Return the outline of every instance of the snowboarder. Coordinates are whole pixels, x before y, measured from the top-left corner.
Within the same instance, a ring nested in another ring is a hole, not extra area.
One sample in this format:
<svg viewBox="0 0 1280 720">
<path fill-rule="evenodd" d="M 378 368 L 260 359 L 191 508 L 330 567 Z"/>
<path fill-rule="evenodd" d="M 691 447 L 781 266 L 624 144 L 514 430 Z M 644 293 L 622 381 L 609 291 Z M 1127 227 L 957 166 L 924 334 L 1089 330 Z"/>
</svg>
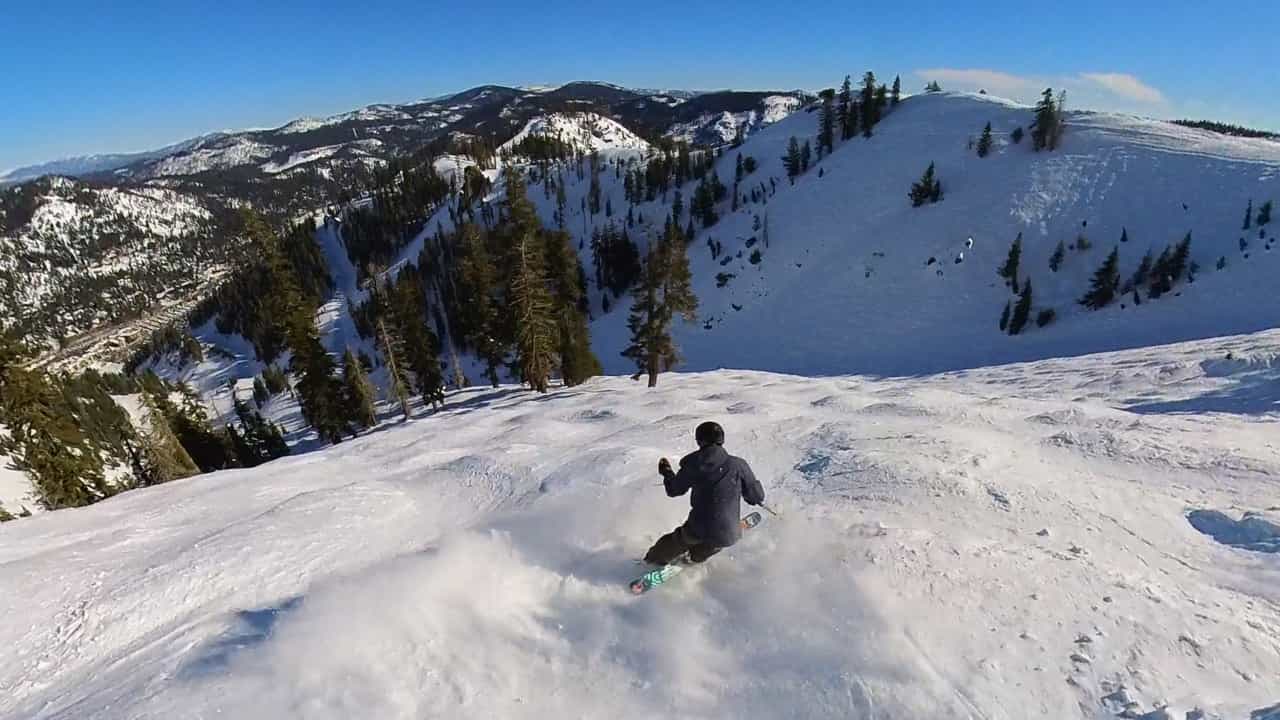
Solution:
<svg viewBox="0 0 1280 720">
<path fill-rule="evenodd" d="M 745 460 L 728 454 L 723 447 L 725 436 L 723 428 L 715 422 L 705 422 L 696 427 L 695 438 L 699 449 L 681 459 L 677 473 L 665 457 L 659 461 L 659 469 L 668 497 L 678 497 L 691 490 L 691 510 L 686 521 L 671 532 L 661 537 L 649 550 L 644 558 L 646 562 L 659 565 L 671 564 L 687 553 L 690 562 L 699 564 L 740 539 L 740 500 L 756 506 L 764 503 L 764 490 Z"/>
</svg>

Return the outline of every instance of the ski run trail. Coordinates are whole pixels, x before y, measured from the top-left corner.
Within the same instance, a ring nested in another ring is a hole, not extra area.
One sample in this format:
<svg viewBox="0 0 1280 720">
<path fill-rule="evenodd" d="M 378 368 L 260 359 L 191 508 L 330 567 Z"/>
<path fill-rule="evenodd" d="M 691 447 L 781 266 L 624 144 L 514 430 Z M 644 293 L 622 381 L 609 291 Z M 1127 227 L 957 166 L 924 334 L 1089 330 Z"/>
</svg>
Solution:
<svg viewBox="0 0 1280 720">
<path fill-rule="evenodd" d="M 1280 483 L 1280 330 L 1168 346 L 909 377 L 839 376 L 809 378 L 744 370 L 664 375 L 655 391 L 618 376 L 539 396 L 514 386 L 451 392 L 445 410 L 383 425 L 360 439 L 250 469 L 221 472 L 127 493 L 87 508 L 48 513 L 0 526 L 0 718 L 1178 718 L 1280 717 L 1280 592 Z M 657 458 L 691 451 L 693 426 L 709 418 L 726 426 L 729 450 L 751 462 L 777 512 L 735 546 L 642 598 L 626 590 L 649 543 L 684 519 L 688 499 L 666 499 L 656 473 Z"/>
</svg>

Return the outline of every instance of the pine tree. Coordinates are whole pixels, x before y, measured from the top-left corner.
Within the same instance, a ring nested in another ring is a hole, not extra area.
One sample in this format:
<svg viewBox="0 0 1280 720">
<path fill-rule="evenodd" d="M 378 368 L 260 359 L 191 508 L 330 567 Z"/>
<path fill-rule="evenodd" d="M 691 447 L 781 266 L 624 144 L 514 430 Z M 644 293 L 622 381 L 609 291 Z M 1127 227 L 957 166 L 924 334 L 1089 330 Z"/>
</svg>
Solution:
<svg viewBox="0 0 1280 720">
<path fill-rule="evenodd" d="M 1060 240 L 1049 260 L 1049 266 L 1052 272 L 1057 272 L 1065 256 L 1065 243 Z"/>
<path fill-rule="evenodd" d="M 1054 121 L 1052 131 L 1049 136 L 1049 150 L 1055 150 L 1061 142 L 1061 138 L 1065 128 L 1065 119 L 1066 89 L 1059 92 L 1054 112 Z"/>
<path fill-rule="evenodd" d="M 374 426 L 377 422 L 374 400 L 374 389 L 368 378 L 362 365 L 348 347 L 343 358 L 343 379 L 345 406 L 348 412 L 348 420 L 355 426 L 362 429 Z"/>
<path fill-rule="evenodd" d="M 840 127 L 842 141 L 849 139 L 854 133 L 851 127 L 855 113 L 852 100 L 852 90 L 850 77 L 846 76 L 840 88 L 837 106 L 837 121 Z"/>
<path fill-rule="evenodd" d="M 1046 88 L 1041 99 L 1035 107 L 1035 123 L 1032 132 L 1033 148 L 1036 152 L 1046 148 L 1052 149 L 1051 145 L 1056 137 L 1058 120 L 1057 107 L 1053 97 L 1052 88 Z"/>
<path fill-rule="evenodd" d="M 864 75 L 861 93 L 860 102 L 862 116 L 861 121 L 864 137 L 868 138 L 872 137 L 872 129 L 879 119 L 879 107 L 876 102 L 876 86 L 874 73 L 868 70 Z"/>
<path fill-rule="evenodd" d="M 593 152 L 590 157 L 591 165 L 590 183 L 587 198 L 588 206 L 591 215 L 595 215 L 599 213 L 601 209 L 600 161 L 598 153 Z M 521 179 L 521 186 L 524 187 L 523 179 Z"/>
<path fill-rule="evenodd" d="M 399 404 L 402 414 L 402 419 L 406 421 L 411 418 L 408 387 L 401 369 L 402 364 L 399 357 L 403 355 L 402 344 L 397 338 L 393 336 L 384 319 L 379 319 L 377 326 L 378 330 L 378 343 L 386 361 L 386 366 L 388 374 L 388 389 Z M 496 372 L 491 366 L 489 371 L 493 374 L 492 381 L 497 386 Z"/>
<path fill-rule="evenodd" d="M 896 106 L 900 101 L 901 88 L 899 75 L 898 77 L 896 74 L 890 92 L 890 102 L 891 106 Z"/>
<path fill-rule="evenodd" d="M 1273 202 L 1269 200 L 1260 207 L 1257 218 L 1257 224 L 1260 228 L 1270 223 Z"/>
<path fill-rule="evenodd" d="M 292 352 L 291 367 L 299 377 L 297 386 L 303 416 L 323 441 L 339 443 L 345 430 L 344 412 L 341 406 L 341 385 L 334 376 L 334 362 L 320 342 L 313 320 L 313 308 L 308 305 L 299 286 L 295 271 L 282 251 L 275 235 L 259 215 L 246 211 L 242 216 L 246 233 L 259 254 L 275 291 L 286 342 Z"/>
<path fill-rule="evenodd" d="M 803 145 L 801 151 L 801 172 L 807 172 L 810 165 L 811 155 L 811 149 L 809 141 L 807 139 Z"/>
<path fill-rule="evenodd" d="M 1150 274 L 1149 298 L 1156 299 L 1171 289 L 1173 280 L 1170 270 L 1170 263 L 1172 255 L 1172 249 L 1166 246 L 1153 265 Z"/>
<path fill-rule="evenodd" d="M 1122 227 L 1122 235 L 1120 239 L 1120 243 L 1127 243 L 1129 239 L 1127 233 L 1127 228 Z"/>
<path fill-rule="evenodd" d="M 253 383 L 253 395 L 255 403 L 259 408 L 267 403 L 270 398 L 270 393 L 264 381 L 261 377 L 255 377 Z"/>
<path fill-rule="evenodd" d="M 557 208 L 556 215 L 559 222 L 558 223 L 562 229 L 565 225 L 565 213 L 567 202 L 567 198 L 565 190 L 563 176 L 560 181 L 556 185 L 556 200 Z"/>
<path fill-rule="evenodd" d="M 422 284 L 421 276 L 412 265 L 400 273 L 391 295 L 391 319 L 402 342 L 404 363 L 402 367 L 411 373 L 414 389 L 427 405 L 438 407 L 444 402 L 444 377 L 439 359 L 440 342 L 428 323 L 429 315 L 425 289 Z"/>
<path fill-rule="evenodd" d="M 231 439 L 224 434 L 214 430 L 209 421 L 199 396 L 187 386 L 179 386 L 176 392 L 182 396 L 182 404 L 176 404 L 169 398 L 175 391 L 162 381 L 152 371 L 148 371 L 138 380 L 146 402 L 153 404 L 161 411 L 177 439 L 203 473 L 238 466 L 238 456 L 231 444 Z"/>
<path fill-rule="evenodd" d="M 1020 144 L 1024 134 L 1023 127 L 1017 127 L 1011 132 L 1010 137 L 1011 141 L 1015 144 Z"/>
<path fill-rule="evenodd" d="M 1175 247 L 1173 252 L 1170 257 L 1166 270 L 1169 277 L 1175 282 L 1181 279 L 1183 275 L 1188 269 L 1189 257 L 1189 253 L 1191 242 L 1191 234 L 1189 231 L 1184 238 Z"/>
<path fill-rule="evenodd" d="M 537 392 L 546 393 L 554 363 L 555 337 L 554 306 L 548 287 L 543 244 L 538 237 L 539 224 L 533 208 L 525 195 L 523 183 L 508 183 L 507 215 L 512 235 L 509 247 L 508 303 L 514 329 L 516 354 L 512 365 L 524 382 Z"/>
<path fill-rule="evenodd" d="M 631 343 L 621 354 L 633 360 L 638 368 L 632 379 L 648 375 L 648 387 L 655 387 L 659 373 L 673 368 L 680 361 L 678 351 L 670 335 L 670 324 L 677 315 L 689 323 L 695 320 L 698 301 L 692 290 L 690 273 L 684 241 L 675 225 L 668 224 L 660 241 L 650 251 L 646 259 L 641 283 L 633 291 L 633 306 L 627 323 L 631 333 Z"/>
<path fill-rule="evenodd" d="M 1251 228 L 1253 219 L 1253 212 L 1252 199 L 1249 199 L 1243 221 L 1242 230 L 1248 230 Z"/>
<path fill-rule="evenodd" d="M 831 89 L 824 89 L 819 93 L 822 101 L 819 113 L 819 124 L 817 150 L 819 159 L 823 156 L 824 152 L 828 154 L 833 150 L 834 130 L 836 119 L 834 105 L 835 91 Z"/>
<path fill-rule="evenodd" d="M 928 202 L 935 202 L 940 196 L 940 183 L 935 179 L 935 164 L 931 162 L 920 180 L 913 184 L 909 194 L 913 207 L 918 207 Z"/>
<path fill-rule="evenodd" d="M 1007 330 L 1011 312 L 1011 302 L 1007 300 L 1002 312 L 999 323 L 999 328 L 1003 333 Z"/>
<path fill-rule="evenodd" d="M 288 389 L 288 379 L 284 372 L 278 367 L 274 365 L 269 365 L 264 369 L 261 377 L 266 388 L 269 394 L 273 396 L 282 392 Z"/>
<path fill-rule="evenodd" d="M 1013 242 L 1007 254 L 1006 260 L 1002 266 L 998 269 L 997 274 L 1006 280 L 1006 284 L 1012 289 L 1016 291 L 1019 285 L 1018 276 L 1022 244 L 1022 234 L 1020 231 Z"/>
<path fill-rule="evenodd" d="M 462 255 L 458 271 L 458 287 L 460 312 L 459 329 L 465 342 L 486 365 L 485 375 L 495 389 L 499 383 L 498 369 L 506 361 L 507 345 L 504 341 L 500 315 L 494 294 L 499 285 L 496 269 L 485 240 L 474 225 L 466 225 L 461 230 Z M 602 264 L 597 259 L 597 269 Z M 409 414 L 405 409 L 406 420 Z"/>
<path fill-rule="evenodd" d="M 992 134 L 990 121 L 985 126 L 977 146 L 977 153 L 978 157 L 985 157 L 989 154 L 992 144 Z"/>
<path fill-rule="evenodd" d="M 1031 280 L 1027 279 L 1011 316 L 1009 326 L 1009 335 L 1017 335 L 1023 330 L 1030 316 L 1033 302 Z"/>
<path fill-rule="evenodd" d="M 1142 259 L 1132 278 L 1132 283 L 1135 287 L 1139 287 L 1145 284 L 1152 267 L 1152 257 L 1149 250 Z"/>
<path fill-rule="evenodd" d="M 254 467 L 260 463 L 257 454 L 241 433 L 237 431 L 233 425 L 227 424 L 224 429 L 225 434 L 229 439 L 230 446 L 233 448 L 239 466 L 244 467 Z"/>
<path fill-rule="evenodd" d="M 1109 255 L 1093 276 L 1090 291 L 1078 301 L 1083 306 L 1096 310 L 1105 307 L 1114 299 L 1120 282 L 1118 250 L 1117 246 Z"/>
<path fill-rule="evenodd" d="M 543 237 L 546 244 L 545 252 L 548 262 L 548 273 L 553 291 L 557 349 L 561 376 L 566 387 L 576 385 L 602 372 L 600 362 L 591 350 L 587 323 L 585 291 L 582 280 L 586 275 L 570 244 L 569 235 L 562 233 L 545 233 Z"/>
<path fill-rule="evenodd" d="M 141 447 L 132 460 L 134 475 L 140 485 L 147 486 L 158 484 L 199 474 L 201 470 L 178 440 L 162 411 L 144 394 L 142 398 L 145 428 L 141 436 Z"/>
<path fill-rule="evenodd" d="M 801 173 L 801 152 L 799 142 L 794 135 L 789 139 L 787 154 L 783 159 L 787 171 L 788 177 L 793 179 Z"/>
<path fill-rule="evenodd" d="M 942 88 L 938 82 L 935 80 L 926 84 L 926 92 L 934 93 L 937 92 L 941 92 Z"/>
</svg>

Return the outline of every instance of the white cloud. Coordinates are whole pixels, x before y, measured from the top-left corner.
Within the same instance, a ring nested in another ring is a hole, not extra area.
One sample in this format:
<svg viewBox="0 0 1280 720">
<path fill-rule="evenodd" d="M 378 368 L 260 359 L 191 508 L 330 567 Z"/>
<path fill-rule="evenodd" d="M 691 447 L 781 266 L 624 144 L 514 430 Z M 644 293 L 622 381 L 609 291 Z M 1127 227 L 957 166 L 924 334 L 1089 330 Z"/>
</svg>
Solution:
<svg viewBox="0 0 1280 720">
<path fill-rule="evenodd" d="M 963 89 L 972 88 L 984 89 L 995 94 L 1015 96 L 1035 87 L 1036 83 L 1033 78 L 1015 75 L 995 70 L 985 69 L 934 68 L 930 69 L 915 70 L 915 74 L 926 81 L 935 80 L 943 84 L 944 88 L 952 84 Z"/>
<path fill-rule="evenodd" d="M 1159 90 L 1144 83 L 1138 78 L 1130 74 L 1120 73 L 1081 73 L 1080 78 L 1096 84 L 1110 92 L 1121 97 L 1139 102 L 1155 104 L 1163 104 L 1167 102 L 1165 97 Z"/>
</svg>

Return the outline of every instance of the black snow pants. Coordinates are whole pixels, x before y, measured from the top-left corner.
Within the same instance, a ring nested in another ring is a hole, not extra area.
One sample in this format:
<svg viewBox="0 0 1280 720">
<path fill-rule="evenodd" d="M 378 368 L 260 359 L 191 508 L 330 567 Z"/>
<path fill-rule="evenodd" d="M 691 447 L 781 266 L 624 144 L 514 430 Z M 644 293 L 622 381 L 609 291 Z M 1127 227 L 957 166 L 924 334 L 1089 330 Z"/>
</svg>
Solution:
<svg viewBox="0 0 1280 720">
<path fill-rule="evenodd" d="M 723 548 L 701 542 L 688 531 L 683 524 L 671 532 L 661 536 L 648 551 L 644 559 L 648 563 L 660 565 L 670 564 L 675 562 L 687 553 L 689 563 L 701 563 L 722 550 Z"/>
</svg>

